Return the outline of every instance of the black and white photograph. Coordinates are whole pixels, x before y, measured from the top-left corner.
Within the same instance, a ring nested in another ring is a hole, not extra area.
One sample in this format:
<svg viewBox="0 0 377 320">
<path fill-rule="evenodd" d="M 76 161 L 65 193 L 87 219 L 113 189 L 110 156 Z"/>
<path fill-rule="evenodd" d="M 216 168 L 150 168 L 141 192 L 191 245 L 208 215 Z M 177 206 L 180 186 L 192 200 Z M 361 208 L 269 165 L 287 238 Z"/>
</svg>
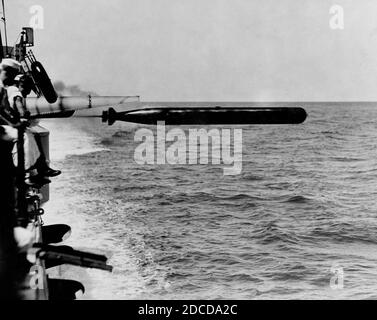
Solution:
<svg viewBox="0 0 377 320">
<path fill-rule="evenodd" d="M 377 294 L 377 0 L 318 0 L 1 0 L 0 8 L 0 300 L 137 300 L 133 318 L 177 318 L 196 315 L 217 317 L 240 314 L 239 301 L 268 300 L 376 300 Z M 205 301 L 172 305 L 168 301 Z"/>
</svg>

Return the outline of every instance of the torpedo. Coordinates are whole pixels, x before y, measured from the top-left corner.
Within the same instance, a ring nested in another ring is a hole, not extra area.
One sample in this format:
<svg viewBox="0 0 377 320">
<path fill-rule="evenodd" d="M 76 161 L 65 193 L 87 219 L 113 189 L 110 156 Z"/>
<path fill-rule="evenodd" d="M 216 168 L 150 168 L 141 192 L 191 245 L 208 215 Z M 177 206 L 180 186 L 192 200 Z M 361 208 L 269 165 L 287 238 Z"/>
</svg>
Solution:
<svg viewBox="0 0 377 320">
<path fill-rule="evenodd" d="M 299 124 L 304 122 L 307 116 L 306 111 L 300 107 L 265 108 L 249 107 L 188 107 L 180 108 L 176 108 L 148 108 L 121 112 L 117 112 L 112 108 L 102 113 L 102 121 L 111 125 L 116 121 L 120 121 L 152 125 L 157 124 L 158 121 L 164 121 L 166 125 L 247 125 L 270 124 Z"/>
</svg>

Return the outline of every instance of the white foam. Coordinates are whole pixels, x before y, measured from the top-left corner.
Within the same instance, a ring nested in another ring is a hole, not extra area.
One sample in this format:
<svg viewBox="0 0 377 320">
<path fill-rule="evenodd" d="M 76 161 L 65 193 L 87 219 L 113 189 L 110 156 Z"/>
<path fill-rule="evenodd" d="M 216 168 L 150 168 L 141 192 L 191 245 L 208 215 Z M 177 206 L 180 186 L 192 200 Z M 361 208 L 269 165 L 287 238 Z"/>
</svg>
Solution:
<svg viewBox="0 0 377 320">
<path fill-rule="evenodd" d="M 97 138 L 82 130 L 76 121 L 72 122 L 67 119 L 49 119 L 44 121 L 40 124 L 50 131 L 50 161 L 57 161 L 62 160 L 69 155 L 80 155 L 99 151 L 108 150 L 108 149 L 96 146 Z"/>
</svg>

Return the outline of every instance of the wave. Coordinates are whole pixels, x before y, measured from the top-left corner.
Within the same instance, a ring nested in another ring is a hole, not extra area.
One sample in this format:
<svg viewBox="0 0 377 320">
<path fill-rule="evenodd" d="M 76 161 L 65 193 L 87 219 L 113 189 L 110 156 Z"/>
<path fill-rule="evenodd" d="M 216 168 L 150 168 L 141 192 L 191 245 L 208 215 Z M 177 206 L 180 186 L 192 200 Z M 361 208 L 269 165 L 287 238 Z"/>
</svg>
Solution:
<svg viewBox="0 0 377 320">
<path fill-rule="evenodd" d="M 364 243 L 377 244 L 377 230 L 369 231 L 367 226 L 358 226 L 349 224 L 339 223 L 328 223 L 330 224 L 322 227 L 317 227 L 310 232 L 310 236 L 313 240 L 318 239 L 340 243 L 352 243 L 357 242 Z"/>
<path fill-rule="evenodd" d="M 260 181 L 264 179 L 264 177 L 251 174 L 246 174 L 242 176 L 243 181 L 244 180 L 253 181 Z"/>
<path fill-rule="evenodd" d="M 294 196 L 293 196 L 288 199 L 283 201 L 283 202 L 290 203 L 306 203 L 310 201 L 310 199 L 304 196 L 298 195 Z"/>
<path fill-rule="evenodd" d="M 298 244 L 300 240 L 294 233 L 285 231 L 281 228 L 274 222 L 270 221 L 265 225 L 255 229 L 253 233 L 250 237 L 256 240 L 261 244 L 268 244 L 279 243 L 284 244 L 288 243 L 293 244 Z"/>
</svg>

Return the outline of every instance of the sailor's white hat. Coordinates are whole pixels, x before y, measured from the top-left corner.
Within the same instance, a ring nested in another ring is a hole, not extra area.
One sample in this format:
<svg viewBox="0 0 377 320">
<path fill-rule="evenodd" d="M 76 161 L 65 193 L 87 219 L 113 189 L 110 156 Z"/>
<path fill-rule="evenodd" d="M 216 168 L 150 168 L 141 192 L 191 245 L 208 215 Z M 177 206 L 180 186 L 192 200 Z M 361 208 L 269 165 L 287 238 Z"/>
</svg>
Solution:
<svg viewBox="0 0 377 320">
<path fill-rule="evenodd" d="M 18 71 L 19 71 L 21 67 L 21 62 L 20 64 L 17 60 L 10 58 L 4 58 L 1 60 L 0 67 L 0 68 L 7 67 L 13 68 L 14 69 Z"/>
</svg>

